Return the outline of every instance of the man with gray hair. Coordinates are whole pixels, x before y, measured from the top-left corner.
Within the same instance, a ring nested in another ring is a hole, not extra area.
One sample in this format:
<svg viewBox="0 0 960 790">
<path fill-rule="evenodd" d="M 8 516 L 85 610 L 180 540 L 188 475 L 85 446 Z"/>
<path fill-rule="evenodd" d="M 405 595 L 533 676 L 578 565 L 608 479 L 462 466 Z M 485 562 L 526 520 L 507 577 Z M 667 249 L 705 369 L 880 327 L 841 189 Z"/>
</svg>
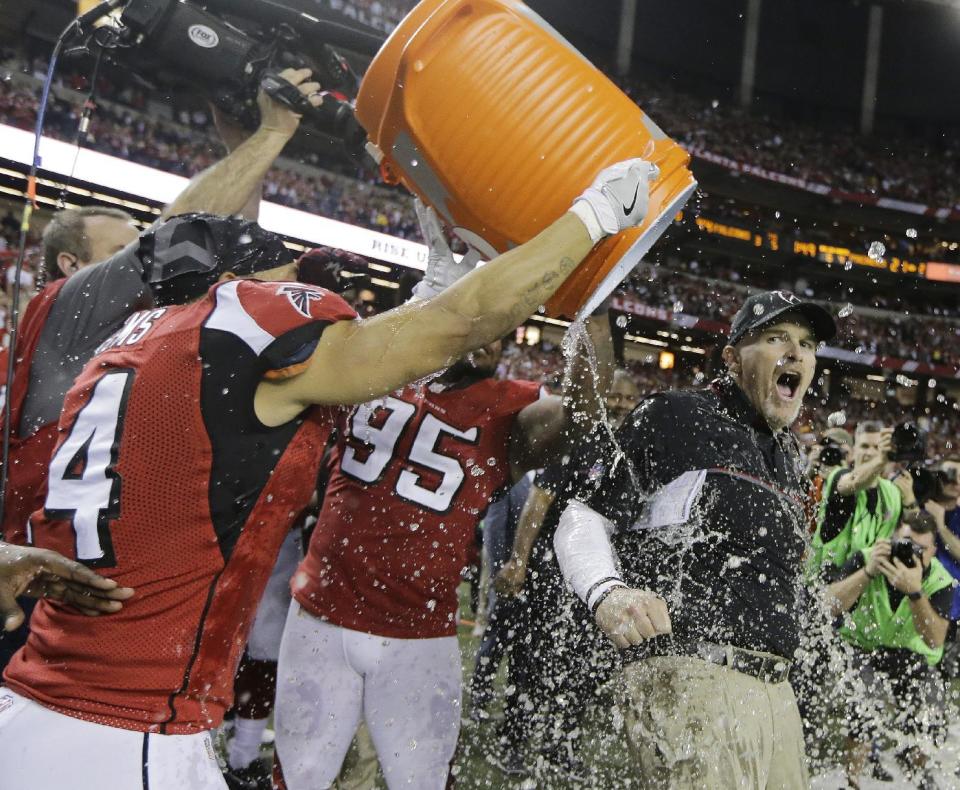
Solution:
<svg viewBox="0 0 960 790">
<path fill-rule="evenodd" d="M 76 209 L 63 210 L 54 215 L 43 231 L 43 274 L 47 283 L 71 276 L 86 266 L 106 260 L 119 252 L 137 236 L 139 231 L 132 216 L 124 210 L 105 206 L 89 206 Z"/>
</svg>

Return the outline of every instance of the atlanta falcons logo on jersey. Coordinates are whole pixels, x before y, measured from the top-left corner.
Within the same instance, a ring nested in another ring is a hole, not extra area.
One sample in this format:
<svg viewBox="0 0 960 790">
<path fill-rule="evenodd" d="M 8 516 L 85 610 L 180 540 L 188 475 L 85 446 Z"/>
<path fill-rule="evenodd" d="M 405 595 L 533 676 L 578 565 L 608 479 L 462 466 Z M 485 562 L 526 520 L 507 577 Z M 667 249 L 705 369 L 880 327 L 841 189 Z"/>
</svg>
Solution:
<svg viewBox="0 0 960 790">
<path fill-rule="evenodd" d="M 307 317 L 311 317 L 310 306 L 311 301 L 318 301 L 324 299 L 324 293 L 312 287 L 297 284 L 299 285 L 284 285 L 277 290 L 277 295 L 285 295 L 290 302 L 298 312 Z"/>
</svg>

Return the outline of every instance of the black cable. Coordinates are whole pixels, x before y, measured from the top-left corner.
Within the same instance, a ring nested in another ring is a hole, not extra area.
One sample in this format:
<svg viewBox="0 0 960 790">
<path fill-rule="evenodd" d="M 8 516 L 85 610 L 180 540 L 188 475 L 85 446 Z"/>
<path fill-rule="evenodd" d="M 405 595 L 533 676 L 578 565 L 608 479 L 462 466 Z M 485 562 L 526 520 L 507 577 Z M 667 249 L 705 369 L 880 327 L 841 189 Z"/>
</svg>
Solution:
<svg viewBox="0 0 960 790">
<path fill-rule="evenodd" d="M 87 133 L 93 112 L 96 108 L 95 99 L 100 70 L 105 50 L 102 46 L 98 48 L 91 79 L 90 89 L 83 103 L 83 107 L 73 144 L 76 151 L 70 172 L 65 179 L 59 194 L 57 204 L 58 211 L 66 208 L 66 201 L 70 188 L 73 184 L 77 162 L 87 140 Z"/>
</svg>

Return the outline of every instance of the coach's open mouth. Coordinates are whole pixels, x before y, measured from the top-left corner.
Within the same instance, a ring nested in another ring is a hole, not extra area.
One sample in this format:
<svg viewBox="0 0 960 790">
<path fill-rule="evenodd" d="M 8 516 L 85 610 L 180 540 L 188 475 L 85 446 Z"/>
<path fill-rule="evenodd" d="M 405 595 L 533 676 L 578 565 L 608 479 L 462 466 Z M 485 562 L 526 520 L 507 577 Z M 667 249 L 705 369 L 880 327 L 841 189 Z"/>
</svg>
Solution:
<svg viewBox="0 0 960 790">
<path fill-rule="evenodd" d="M 776 380 L 776 388 L 779 395 L 785 400 L 792 401 L 797 397 L 802 378 L 799 372 L 789 371 L 780 374 Z"/>
</svg>

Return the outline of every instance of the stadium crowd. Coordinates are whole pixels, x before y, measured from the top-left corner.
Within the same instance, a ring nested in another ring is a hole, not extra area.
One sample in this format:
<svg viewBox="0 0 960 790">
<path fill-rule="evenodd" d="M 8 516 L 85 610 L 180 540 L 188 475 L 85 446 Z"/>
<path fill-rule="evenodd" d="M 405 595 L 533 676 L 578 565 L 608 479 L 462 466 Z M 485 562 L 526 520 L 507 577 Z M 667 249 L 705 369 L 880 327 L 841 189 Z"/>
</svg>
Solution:
<svg viewBox="0 0 960 790">
<path fill-rule="evenodd" d="M 878 420 L 888 424 L 911 419 L 921 424 L 928 433 L 931 446 L 931 461 L 955 457 L 960 451 L 960 412 L 954 403 L 943 397 L 917 406 L 904 405 L 888 395 L 880 399 L 844 398 L 840 407 L 837 399 L 827 402 L 809 401 L 798 424 L 798 430 L 811 441 L 831 428 L 843 428 L 852 431 L 859 422 Z M 505 346 L 497 374 L 504 378 L 517 378 L 538 381 L 553 391 L 560 391 L 565 363 L 561 349 L 549 341 L 541 340 L 534 344 L 512 343 Z M 628 361 L 625 365 L 641 394 L 704 385 L 709 378 L 701 366 L 661 369 L 655 358 L 648 362 Z"/>
<path fill-rule="evenodd" d="M 960 142 L 945 135 L 922 146 L 886 135 L 881 142 L 859 136 L 855 130 L 837 127 L 826 137 L 818 127 L 745 112 L 731 103 L 702 99 L 675 90 L 663 82 L 654 83 L 617 78 L 626 93 L 634 97 L 665 130 L 695 153 L 702 150 L 849 192 L 902 199 L 942 207 L 960 207 Z M 386 32 L 390 32 L 414 4 L 400 0 L 325 0 L 331 8 Z"/>
<path fill-rule="evenodd" d="M 807 280 L 750 272 L 750 288 L 742 280 L 743 275 L 738 269 L 666 256 L 664 266 L 641 265 L 620 292 L 639 301 L 648 307 L 728 324 L 745 296 L 757 288 L 784 288 L 822 302 L 839 315 L 840 333 L 834 344 L 843 349 L 870 356 L 875 355 L 928 364 L 960 367 L 960 322 L 955 318 L 934 318 L 919 311 L 923 308 L 907 296 L 878 295 L 859 299 L 853 294 L 849 295 L 851 302 L 838 303 L 833 288 L 811 287 Z M 16 219 L 7 212 L 0 227 L 0 266 L 7 270 L 14 260 L 18 229 Z M 28 248 L 22 286 L 29 297 L 40 282 L 34 267 L 40 247 L 35 243 Z M 265 185 L 264 196 L 271 200 L 271 186 Z M 5 291 L 9 292 L 13 279 L 6 279 Z"/>
<path fill-rule="evenodd" d="M 944 150 L 934 157 L 930 147 L 872 142 L 867 138 L 838 134 L 824 137 L 818 129 L 763 118 L 672 90 L 667 84 L 628 83 L 624 85 L 670 133 L 694 153 L 704 150 L 848 191 L 924 201 L 932 205 L 953 207 L 960 197 L 950 191 L 960 154 L 949 140 L 942 141 Z M 110 97 L 109 104 L 98 109 L 86 145 L 146 165 L 190 176 L 215 157 L 215 146 L 209 136 L 210 110 L 194 105 L 169 108 L 170 123 L 143 115 L 147 103 L 142 88 L 124 82 L 121 74 L 112 73 L 99 79 L 97 95 Z M 321 207 L 311 203 L 318 177 L 295 179 L 288 175 L 276 188 L 277 200 L 312 211 L 322 209 L 324 215 L 383 228 L 384 220 L 378 215 L 373 221 L 358 217 L 356 204 L 338 206 L 339 193 Z M 951 260 L 958 250 L 936 240 L 894 236 L 877 239 L 878 234 L 853 229 L 849 242 L 864 252 L 871 242 L 880 240 L 888 251 L 914 259 Z M 33 128 L 36 92 L 6 85 L 0 100 L 0 120 L 22 128 Z M 369 173 L 346 165 L 344 157 L 312 151 L 299 157 L 303 161 L 348 174 L 352 180 L 336 186 L 335 192 L 357 188 L 357 200 L 369 200 L 371 195 L 364 185 L 374 183 Z M 62 139 L 74 140 L 78 118 L 74 103 L 54 98 L 49 113 L 49 133 Z M 409 202 L 398 195 L 380 208 L 387 214 L 403 213 L 403 218 L 389 216 L 389 225 L 397 235 L 416 233 Z M 8 53 L 0 68 L 42 77 L 46 66 L 43 59 Z M 59 84 L 76 91 L 89 91 L 88 77 L 74 71 L 60 78 Z M 837 229 L 805 230 L 804 235 L 836 243 Z M 712 214 L 722 215 L 722 201 L 707 200 Z M 899 151 L 916 152 L 917 162 L 900 156 Z M 332 177 L 325 173 L 319 183 L 327 183 Z M 890 176 L 902 170 L 902 177 Z"/>
<path fill-rule="evenodd" d="M 730 258 L 711 259 L 698 257 L 680 258 L 674 255 L 666 255 L 660 260 L 664 268 L 698 278 L 709 277 L 721 283 L 741 284 L 747 281 L 757 283 L 757 287 L 776 288 L 787 288 L 815 300 L 840 302 L 845 299 L 857 306 L 897 314 L 903 317 L 931 317 L 935 319 L 960 319 L 960 309 L 949 288 L 917 287 L 925 284 L 918 278 L 905 277 L 901 282 L 902 287 L 890 288 L 890 280 L 875 278 L 854 280 L 845 273 L 850 270 L 844 267 L 801 269 L 792 273 L 785 269 L 742 263 Z"/>
<path fill-rule="evenodd" d="M 651 83 L 628 77 L 618 80 L 624 91 L 636 99 L 664 130 L 695 154 L 707 152 L 821 185 L 826 185 L 846 193 L 900 199 L 938 207 L 956 208 L 960 203 L 956 177 L 960 172 L 960 143 L 946 134 L 918 146 L 909 140 L 887 135 L 872 138 L 859 135 L 855 129 L 833 124 L 829 136 L 820 127 L 762 115 L 742 109 L 732 102 L 701 98 L 674 90 L 665 82 Z"/>
<path fill-rule="evenodd" d="M 751 274 L 751 288 L 784 288 L 824 302 L 840 316 L 840 333 L 834 345 L 857 353 L 887 356 L 935 365 L 960 366 L 960 324 L 954 319 L 932 318 L 928 315 L 877 309 L 874 305 L 862 306 L 837 302 L 835 295 L 810 288 L 804 279 L 784 283 L 782 278 Z M 750 288 L 738 280 L 742 275 L 736 270 L 715 269 L 708 264 L 699 263 L 696 268 L 703 273 L 696 275 L 668 268 L 640 266 L 629 282 L 627 291 L 647 306 L 721 322 L 729 323 Z"/>
</svg>

